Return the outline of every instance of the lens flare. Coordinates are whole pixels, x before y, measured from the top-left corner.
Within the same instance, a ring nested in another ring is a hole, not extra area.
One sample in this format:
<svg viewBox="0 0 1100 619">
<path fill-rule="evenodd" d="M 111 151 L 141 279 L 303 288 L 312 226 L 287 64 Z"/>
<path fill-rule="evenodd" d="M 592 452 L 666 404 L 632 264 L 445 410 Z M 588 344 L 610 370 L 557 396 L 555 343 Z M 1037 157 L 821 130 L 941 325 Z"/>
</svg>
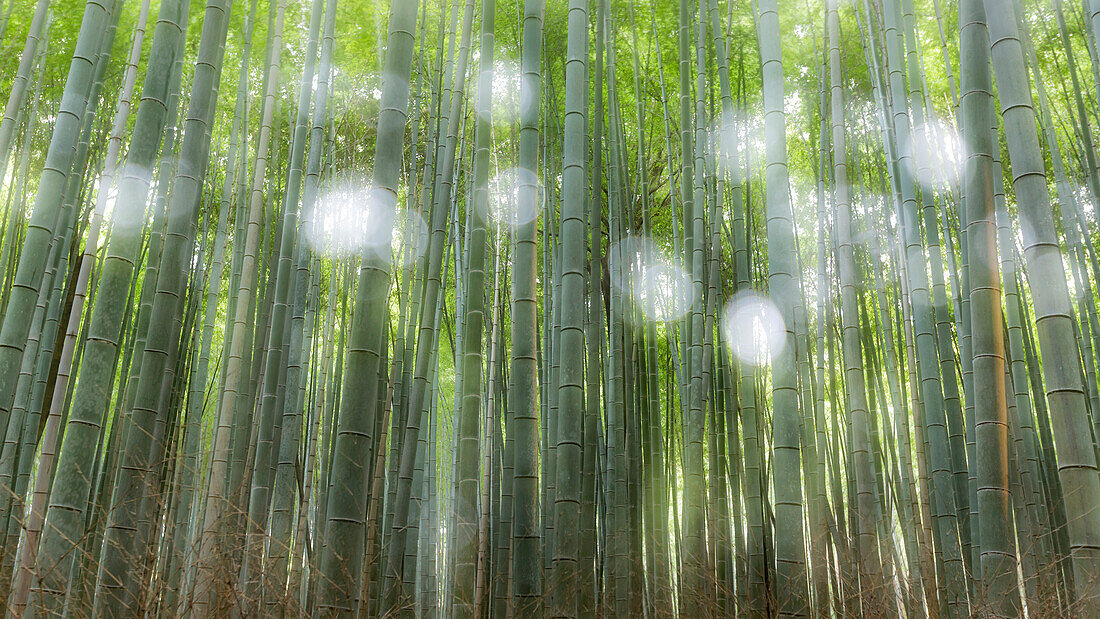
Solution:
<svg viewBox="0 0 1100 619">
<path fill-rule="evenodd" d="M 721 326 L 728 345 L 737 359 L 746 364 L 758 367 L 769 365 L 786 347 L 786 329 L 784 320 L 778 308 L 768 297 L 754 291 L 745 291 L 737 294 L 729 301 L 723 311 Z"/>
<path fill-rule="evenodd" d="M 908 148 L 911 170 L 917 180 L 926 188 L 940 191 L 948 189 L 960 180 L 967 154 L 967 150 L 961 135 L 955 128 L 944 122 L 932 119 L 914 128 Z"/>
<path fill-rule="evenodd" d="M 728 175 L 738 182 L 742 180 L 744 171 L 742 165 L 745 156 L 752 149 L 753 158 L 757 155 L 757 136 L 753 132 L 752 123 L 738 113 L 732 112 L 721 113 L 712 123 L 709 132 L 710 138 L 708 147 L 718 166 Z"/>
<path fill-rule="evenodd" d="M 690 310 L 693 298 L 692 281 L 690 275 L 676 264 L 640 264 L 633 277 L 633 298 L 647 318 L 659 322 L 666 322 L 680 318 Z"/>
<path fill-rule="evenodd" d="M 655 243 L 645 237 L 628 237 L 610 247 L 609 255 L 609 277 L 612 284 L 630 298 L 649 321 L 668 322 L 682 317 L 690 310 L 695 297 L 691 276 L 676 262 L 665 255 Z"/>
<path fill-rule="evenodd" d="M 492 111 L 494 123 L 505 125 L 511 124 L 518 118 L 524 102 L 520 98 L 520 90 L 521 76 L 518 64 L 510 58 L 497 60 L 494 64 L 492 82 Z"/>
<path fill-rule="evenodd" d="M 351 179 L 345 179 L 334 183 L 318 198 L 312 229 L 307 231 L 307 240 L 315 250 L 337 256 L 348 256 L 369 250 L 388 260 L 397 217 L 396 198 L 392 192 Z"/>
<path fill-rule="evenodd" d="M 411 265 L 418 261 L 425 253 L 428 246 L 429 234 L 427 226 L 423 218 L 417 213 L 408 209 L 398 209 L 396 215 L 396 221 L 393 227 L 392 245 L 394 249 L 394 263 L 402 267 Z"/>
<path fill-rule="evenodd" d="M 537 219 L 543 207 L 544 197 L 544 189 L 535 173 L 524 168 L 515 167 L 505 170 L 488 182 L 488 220 L 506 226 L 515 227 L 533 222 Z"/>
</svg>

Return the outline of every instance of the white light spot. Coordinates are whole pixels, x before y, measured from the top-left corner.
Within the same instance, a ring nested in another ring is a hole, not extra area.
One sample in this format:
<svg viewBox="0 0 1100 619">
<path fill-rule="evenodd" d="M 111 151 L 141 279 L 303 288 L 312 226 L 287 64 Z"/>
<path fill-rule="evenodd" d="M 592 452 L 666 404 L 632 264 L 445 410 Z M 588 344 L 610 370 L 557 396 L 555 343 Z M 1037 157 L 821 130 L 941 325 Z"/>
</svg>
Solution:
<svg viewBox="0 0 1100 619">
<path fill-rule="evenodd" d="M 521 109 L 520 88 L 521 79 L 518 65 L 512 59 L 502 59 L 496 61 L 493 68 L 491 89 L 492 93 L 492 113 L 494 123 L 508 126 L 517 119 Z"/>
<path fill-rule="evenodd" d="M 768 297 L 754 291 L 746 291 L 737 294 L 729 301 L 723 311 L 721 326 L 727 343 L 739 361 L 754 366 L 764 366 L 770 364 L 783 350 L 786 344 L 786 330 L 783 318 L 778 308 Z"/>
<path fill-rule="evenodd" d="M 307 240 L 316 250 L 338 256 L 347 256 L 369 249 L 388 259 L 390 245 L 393 239 L 396 214 L 395 204 L 396 200 L 392 193 L 355 180 L 345 178 L 334 182 L 318 200 L 313 230 L 307 231 Z"/>
<path fill-rule="evenodd" d="M 514 227 L 536 221 L 543 206 L 544 198 L 544 190 L 536 174 L 529 170 L 517 167 L 505 170 L 489 181 L 488 188 L 488 206 L 489 210 L 487 219 L 499 224 Z"/>
<path fill-rule="evenodd" d="M 102 187 L 101 183 L 105 178 L 101 177 L 95 181 L 97 196 L 96 208 L 101 210 L 105 221 L 110 222 L 113 230 L 118 233 L 139 231 L 145 223 L 145 203 L 151 189 L 156 187 L 151 184 L 152 176 L 152 170 L 146 167 L 128 163 L 118 171 L 108 187 Z M 127 204 L 121 209 L 117 208 L 117 197 L 122 183 L 132 184 L 135 180 L 146 185 L 146 193 L 137 204 Z M 102 188 L 107 192 L 101 196 L 97 194 Z M 126 214 L 116 219 L 116 214 Z"/>
<path fill-rule="evenodd" d="M 684 269 L 670 263 L 641 264 L 632 274 L 634 299 L 642 311 L 649 319 L 660 322 L 674 320 L 683 316 L 690 310 L 693 295 L 691 277 Z"/>
<path fill-rule="evenodd" d="M 663 322 L 675 320 L 685 315 L 691 308 L 694 297 L 692 277 L 677 262 L 667 257 L 651 240 L 641 237 L 627 237 L 610 248 L 609 259 L 610 281 L 626 295 L 630 297 L 648 320 Z"/>
<path fill-rule="evenodd" d="M 739 183 L 744 181 L 746 161 L 761 161 L 765 148 L 762 130 L 763 118 L 747 116 L 738 110 L 720 113 L 709 126 L 707 147 L 717 166 L 724 172 L 731 181 Z"/>
<path fill-rule="evenodd" d="M 912 157 L 911 171 L 924 188 L 943 191 L 959 182 L 966 157 L 966 148 L 961 136 L 955 128 L 941 121 L 932 119 L 914 128 L 907 153 Z"/>
<path fill-rule="evenodd" d="M 419 260 L 425 253 L 428 246 L 429 234 L 427 226 L 423 218 L 415 211 L 408 209 L 397 209 L 396 220 L 393 230 L 392 243 L 395 250 L 395 265 L 408 266 Z"/>
</svg>

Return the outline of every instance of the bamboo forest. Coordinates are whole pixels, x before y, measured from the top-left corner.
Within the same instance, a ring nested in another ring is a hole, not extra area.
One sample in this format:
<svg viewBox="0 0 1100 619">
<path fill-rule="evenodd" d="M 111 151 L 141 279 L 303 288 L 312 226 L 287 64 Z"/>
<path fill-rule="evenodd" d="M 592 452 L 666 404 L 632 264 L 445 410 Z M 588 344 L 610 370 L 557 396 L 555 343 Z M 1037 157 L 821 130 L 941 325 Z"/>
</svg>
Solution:
<svg viewBox="0 0 1100 619">
<path fill-rule="evenodd" d="M 1 612 L 10 617 L 647 617 L 1100 617 L 1100 0 L 0 0 L 0 580 Z"/>
</svg>

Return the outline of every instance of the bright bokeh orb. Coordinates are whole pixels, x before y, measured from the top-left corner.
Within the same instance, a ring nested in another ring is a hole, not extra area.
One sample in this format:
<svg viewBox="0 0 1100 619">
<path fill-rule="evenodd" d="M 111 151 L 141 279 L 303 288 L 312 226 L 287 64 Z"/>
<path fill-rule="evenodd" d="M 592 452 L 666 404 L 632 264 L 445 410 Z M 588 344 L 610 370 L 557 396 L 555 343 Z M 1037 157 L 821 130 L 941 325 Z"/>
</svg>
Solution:
<svg viewBox="0 0 1100 619">
<path fill-rule="evenodd" d="M 668 322 L 682 317 L 690 311 L 695 296 L 691 276 L 675 261 L 666 256 L 651 240 L 643 237 L 628 237 L 611 246 L 609 253 L 610 282 L 629 297 L 649 321 Z"/>
<path fill-rule="evenodd" d="M 656 253 L 656 249 L 649 239 L 642 237 L 629 236 L 611 245 L 608 249 L 606 266 L 607 276 L 611 284 L 626 294 L 630 292 L 633 271 L 649 257 Z"/>
<path fill-rule="evenodd" d="M 749 132 L 748 123 L 738 113 L 721 113 L 718 118 L 714 120 L 710 128 L 710 148 L 718 166 L 727 174 L 739 180 L 743 174 L 742 163 L 745 150 L 752 138 Z"/>
<path fill-rule="evenodd" d="M 959 182 L 965 165 L 966 155 L 965 143 L 957 130 L 949 124 L 936 120 L 930 120 L 913 128 L 908 153 L 911 157 L 911 171 L 924 188 L 940 191 L 944 191 Z"/>
<path fill-rule="evenodd" d="M 515 227 L 533 222 L 537 219 L 543 206 L 545 192 L 536 174 L 524 168 L 516 167 L 502 171 L 488 183 L 488 220 L 499 225 Z"/>
<path fill-rule="evenodd" d="M 410 209 L 397 209 L 392 234 L 392 246 L 394 250 L 394 263 L 403 267 L 416 263 L 426 252 L 429 241 L 429 231 L 426 223 L 420 214 Z"/>
<path fill-rule="evenodd" d="M 390 192 L 350 178 L 335 182 L 319 196 L 315 208 L 313 227 L 305 235 L 314 250 L 336 256 L 348 256 L 369 250 L 375 251 L 380 255 L 388 258 L 397 218 L 396 197 Z"/>
<path fill-rule="evenodd" d="M 678 319 L 687 313 L 691 307 L 693 296 L 691 277 L 685 270 L 676 265 L 660 262 L 640 265 L 633 274 L 633 298 L 643 313 L 651 320 L 662 322 Z"/>
<path fill-rule="evenodd" d="M 521 76 L 518 64 L 510 58 L 498 59 L 494 64 L 492 83 L 492 110 L 494 123 L 509 124 L 515 121 L 523 108 L 520 93 Z"/>
<path fill-rule="evenodd" d="M 729 301 L 723 311 L 721 325 L 727 344 L 737 359 L 743 363 L 758 367 L 769 365 L 785 348 L 787 335 L 784 319 L 777 306 L 768 297 L 754 291 L 745 291 L 737 294 Z"/>
</svg>

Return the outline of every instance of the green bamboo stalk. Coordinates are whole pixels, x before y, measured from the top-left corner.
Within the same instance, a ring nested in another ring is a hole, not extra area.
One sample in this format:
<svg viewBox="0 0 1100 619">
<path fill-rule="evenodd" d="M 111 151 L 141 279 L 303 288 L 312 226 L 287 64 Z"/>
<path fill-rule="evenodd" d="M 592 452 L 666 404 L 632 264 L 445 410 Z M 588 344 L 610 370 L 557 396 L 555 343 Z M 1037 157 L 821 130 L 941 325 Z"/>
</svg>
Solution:
<svg viewBox="0 0 1100 619">
<path fill-rule="evenodd" d="M 0 427 L 6 427 L 13 403 L 25 344 L 31 327 L 34 306 L 45 268 L 51 239 L 58 230 L 64 191 L 74 164 L 75 152 L 94 76 L 96 59 L 105 39 L 112 8 L 94 0 L 89 0 L 85 7 L 80 29 L 66 81 L 61 105 L 58 110 L 34 205 L 19 255 L 13 287 L 6 307 L 0 337 Z"/>
<path fill-rule="evenodd" d="M 1007 415 L 1001 291 L 997 254 L 993 191 L 993 162 L 994 134 L 989 128 L 993 122 L 992 80 L 984 4 L 973 0 L 960 4 L 960 53 L 962 57 L 960 109 L 968 155 L 964 184 L 971 287 L 969 293 L 973 336 L 975 429 L 977 446 L 978 511 L 981 555 L 981 599 L 998 616 L 1019 615 L 1021 603 L 1016 583 L 1015 559 L 1012 536 L 1007 527 L 1010 520 L 1007 463 Z"/>
<path fill-rule="evenodd" d="M 765 139 L 768 145 L 766 160 L 769 262 L 769 294 L 782 314 L 786 331 L 786 346 L 772 358 L 773 443 L 775 470 L 774 480 L 776 529 L 784 534 L 776 538 L 776 593 L 779 614 L 797 616 L 807 613 L 809 600 L 803 541 L 800 432 L 801 418 L 796 381 L 796 360 L 794 336 L 794 309 L 797 293 L 795 256 L 786 153 L 786 122 L 783 110 L 784 82 L 781 54 L 778 6 L 775 1 L 765 0 L 759 4 L 758 34 L 763 70 L 765 125 Z"/>
<path fill-rule="evenodd" d="M 931 487 L 935 495 L 931 502 L 944 573 L 944 605 L 956 613 L 966 606 L 966 589 L 955 506 L 955 493 L 950 479 L 952 475 L 944 401 L 933 332 L 932 306 L 926 272 L 922 266 L 926 262 L 917 227 L 916 200 L 910 153 L 898 152 L 895 156 L 896 184 L 901 203 L 899 228 L 903 239 L 906 286 L 910 300 L 914 349 L 919 362 L 912 364 L 919 376 L 919 397 L 923 411 L 925 440 L 930 472 L 935 480 Z M 892 125 L 898 143 L 907 143 L 911 139 L 910 122 L 904 97 L 900 37 L 889 33 L 898 29 L 897 5 L 892 1 L 884 3 L 884 24 L 887 35 L 886 52 L 892 111 Z"/>
<path fill-rule="evenodd" d="M 5 178 L 11 145 L 17 128 L 19 114 L 25 102 L 27 94 L 27 86 L 31 79 L 38 53 L 39 46 L 48 19 L 50 0 L 38 0 L 28 30 L 27 36 L 11 86 L 0 125 L 0 179 Z M 8 9 L 8 15 L 14 7 L 13 1 Z M 9 218 L 9 225 L 13 225 L 16 220 Z"/>
<path fill-rule="evenodd" d="M 542 596 L 540 528 L 538 522 L 538 466 L 539 462 L 537 400 L 538 389 L 537 360 L 538 340 L 536 270 L 536 220 L 516 226 L 514 233 L 511 303 L 512 330 L 511 383 L 510 402 L 514 408 L 515 456 L 514 508 L 511 575 L 513 580 L 513 611 L 518 614 L 537 612 Z M 524 7 L 520 94 L 521 106 L 518 163 L 521 169 L 535 173 L 539 168 L 539 125 L 542 83 L 541 65 L 545 0 L 525 0 Z M 520 192 L 535 191 L 535 187 L 525 187 Z"/>
<path fill-rule="evenodd" d="M 561 358 L 557 391 L 556 483 L 554 513 L 555 532 L 554 561 L 549 588 L 551 599 L 550 615 L 556 617 L 574 617 L 579 612 L 575 590 L 578 581 L 578 551 L 581 495 L 580 471 L 582 464 L 584 433 L 584 333 L 583 329 L 585 197 L 586 177 L 584 140 L 587 111 L 585 87 L 589 44 L 587 2 L 571 0 L 568 11 L 568 36 L 565 67 L 565 88 L 566 92 L 563 146 L 562 191 L 559 236 L 561 243 L 560 289 Z"/>
<path fill-rule="evenodd" d="M 260 437 L 256 447 L 257 467 L 253 477 L 248 509 L 249 530 L 241 572 L 246 604 L 256 604 L 264 574 L 257 568 L 262 558 L 268 513 L 270 509 L 274 470 L 265 464 L 281 455 L 282 449 L 275 431 L 276 417 L 280 417 L 284 435 L 289 440 L 292 434 L 300 432 L 300 413 L 297 409 L 297 392 L 293 393 L 291 404 L 286 403 L 284 375 L 283 403 L 280 407 L 280 378 L 284 373 L 281 369 L 290 363 L 283 355 L 286 331 L 282 326 L 290 321 L 291 287 L 296 285 L 298 280 L 291 281 L 298 231 L 299 211 L 308 116 L 315 74 L 317 46 L 321 25 L 322 5 L 320 0 L 315 0 L 312 5 L 304 68 L 299 86 L 297 107 L 287 175 L 286 190 L 282 205 L 282 229 L 279 244 L 271 322 L 273 326 L 268 335 L 262 400 L 260 407 Z M 285 556 L 277 551 L 273 555 L 272 586 L 281 586 L 286 572 L 285 563 L 274 557 Z M 273 541 L 270 548 L 287 547 L 289 533 L 286 522 L 283 533 L 271 530 Z"/>
<path fill-rule="evenodd" d="M 1080 497 L 1081 502 L 1067 501 L 1067 520 L 1076 589 L 1075 596 L 1081 612 L 1088 613 L 1100 603 L 1093 566 L 1097 559 L 1092 540 L 1100 530 L 1094 511 L 1081 508 L 1100 498 L 1100 481 L 1087 471 L 1096 467 L 1095 456 L 1088 439 L 1088 422 L 1086 392 L 1081 380 L 1080 358 L 1074 345 L 1072 308 L 1045 176 L 1045 170 L 1018 31 L 1013 13 L 987 8 L 993 60 L 1005 126 L 1014 128 L 1006 134 L 1012 166 L 1014 187 L 1019 207 L 1025 259 L 1030 278 L 1044 285 L 1032 287 L 1032 291 L 1047 400 L 1052 412 L 1059 474 L 1066 497 Z M 1060 179 L 1061 159 L 1055 136 L 1047 135 L 1063 209 L 1067 207 L 1065 183 Z M 1050 127 L 1041 75 L 1034 61 L 1044 127 L 1048 132 Z M 1066 225 L 1067 247 L 1074 248 L 1072 226 Z"/>
<path fill-rule="evenodd" d="M 35 561 L 45 513 L 59 427 L 69 385 L 68 380 L 77 343 L 77 335 L 83 315 L 84 301 L 88 294 L 92 267 L 96 261 L 98 240 L 109 191 L 112 185 L 119 159 L 122 137 L 131 106 L 131 95 L 137 72 L 149 3 L 143 2 L 135 27 L 130 57 L 119 98 L 101 180 L 102 190 L 97 194 L 95 207 L 91 215 L 88 236 L 81 259 L 65 333 L 65 339 L 42 441 L 43 449 L 38 468 L 32 505 L 25 526 L 27 535 L 21 549 L 16 582 L 12 587 L 12 609 L 14 615 L 21 615 L 29 595 L 31 576 L 30 570 Z M 4 473 L 10 479 L 11 471 L 5 467 Z"/>
<path fill-rule="evenodd" d="M 288 398 L 295 397 L 285 405 L 282 441 L 273 489 L 273 501 L 270 530 L 274 541 L 267 552 L 272 563 L 271 572 L 277 577 L 275 594 L 268 599 L 278 600 L 282 599 L 286 565 L 291 549 L 291 521 L 295 489 L 295 480 L 301 433 L 300 417 L 303 413 L 301 398 L 304 394 L 302 356 L 310 353 L 310 328 L 302 332 L 302 322 L 313 323 L 305 317 L 305 305 L 313 299 L 314 293 L 306 288 L 317 276 L 310 266 L 312 255 L 307 244 L 299 241 L 297 249 L 293 317 L 287 376 Z M 324 135 L 323 129 L 328 107 L 328 86 L 331 77 L 337 0 L 328 0 L 325 5 L 325 17 L 319 69 L 316 75 L 316 95 L 309 130 L 309 157 L 306 167 L 305 184 L 302 193 L 302 214 L 300 231 L 308 231 L 316 225 L 314 212 L 317 198 L 317 179 L 319 174 Z M 306 131 L 308 90 L 313 88 L 313 71 L 304 71 L 300 88 L 298 117 L 302 133 Z M 320 12 L 320 5 L 313 10 Z M 292 183 L 292 190 L 298 183 Z"/>
<path fill-rule="evenodd" d="M 57 466 L 58 471 L 46 519 L 38 565 L 55 566 L 39 573 L 47 575 L 36 588 L 35 595 L 42 595 L 41 601 L 32 600 L 32 607 L 60 605 L 72 560 L 71 551 L 75 540 L 79 540 L 84 527 L 84 514 L 88 506 L 92 463 L 114 376 L 119 328 L 124 324 L 125 303 L 141 241 L 140 223 L 151 178 L 149 174 L 158 151 L 167 113 L 165 102 L 179 84 L 171 79 L 183 32 L 181 22 L 186 2 L 162 2 L 137 114 L 135 130 L 111 223 L 111 235 L 90 319 L 88 349 L 83 358 Z"/>
<path fill-rule="evenodd" d="M 464 270 L 466 299 L 463 311 L 462 387 L 461 404 L 456 425 L 456 492 L 454 506 L 454 549 L 456 565 L 451 612 L 457 616 L 480 616 L 485 608 L 477 589 L 479 546 L 478 540 L 479 484 L 479 413 L 482 407 L 483 330 L 485 326 L 485 267 L 487 242 L 486 219 L 489 212 L 488 170 L 491 146 L 493 57 L 494 48 L 495 0 L 483 0 L 481 6 L 480 64 L 476 104 L 475 151 L 473 169 L 472 210 L 467 208 L 469 241 L 465 247 L 468 254 Z M 491 398 L 485 406 L 494 407 Z"/>
<path fill-rule="evenodd" d="M 193 241 L 200 195 L 210 145 L 209 128 L 212 123 L 230 6 L 225 2 L 208 2 L 192 92 L 201 94 L 192 96 L 184 129 L 179 166 L 174 177 L 167 210 L 178 215 L 168 219 L 155 293 L 152 302 L 147 342 L 141 359 L 140 378 L 136 387 L 133 411 L 143 417 L 133 421 L 133 431 L 127 439 L 130 444 L 122 452 L 133 472 L 132 485 L 118 485 L 112 504 L 123 508 L 113 512 L 110 542 L 105 543 L 100 585 L 102 594 L 96 596 L 97 607 L 105 612 L 120 612 L 133 603 L 138 579 L 130 577 L 137 550 L 138 533 L 131 523 L 136 516 L 137 502 L 132 497 L 142 495 L 145 477 L 138 472 L 148 469 L 153 427 L 161 398 L 161 385 L 169 357 L 169 343 L 178 338 L 181 326 L 179 301 L 186 283 L 186 269 L 193 257 Z"/>
<path fill-rule="evenodd" d="M 858 275 L 852 239 L 852 212 L 849 189 L 844 88 L 841 75 L 839 11 L 835 3 L 829 7 L 827 15 L 828 24 L 831 119 L 836 242 L 841 293 L 842 347 L 848 411 L 851 421 L 854 475 L 857 492 L 857 543 L 864 603 L 863 610 L 874 614 L 885 612 L 883 564 L 877 546 L 879 515 L 874 499 L 870 436 L 873 418 L 869 416 L 857 302 Z"/>
<path fill-rule="evenodd" d="M 379 319 L 388 303 L 390 276 L 387 260 L 388 244 L 384 244 L 380 256 L 364 255 L 357 288 L 355 323 L 351 326 L 347 379 L 342 394 L 333 457 L 333 469 L 327 501 L 326 543 L 321 556 L 318 609 L 323 612 L 351 609 L 358 594 L 363 528 L 366 501 L 361 460 L 365 452 L 368 459 L 372 453 L 369 433 L 356 432 L 360 427 L 372 428 L 376 412 L 382 339 L 385 322 Z M 417 2 L 405 2 L 394 6 L 391 14 L 380 113 L 375 150 L 374 172 L 372 182 L 378 198 L 396 204 L 401 161 L 400 155 L 407 115 Z M 361 405 L 368 407 L 365 414 L 356 408 Z"/>
</svg>

